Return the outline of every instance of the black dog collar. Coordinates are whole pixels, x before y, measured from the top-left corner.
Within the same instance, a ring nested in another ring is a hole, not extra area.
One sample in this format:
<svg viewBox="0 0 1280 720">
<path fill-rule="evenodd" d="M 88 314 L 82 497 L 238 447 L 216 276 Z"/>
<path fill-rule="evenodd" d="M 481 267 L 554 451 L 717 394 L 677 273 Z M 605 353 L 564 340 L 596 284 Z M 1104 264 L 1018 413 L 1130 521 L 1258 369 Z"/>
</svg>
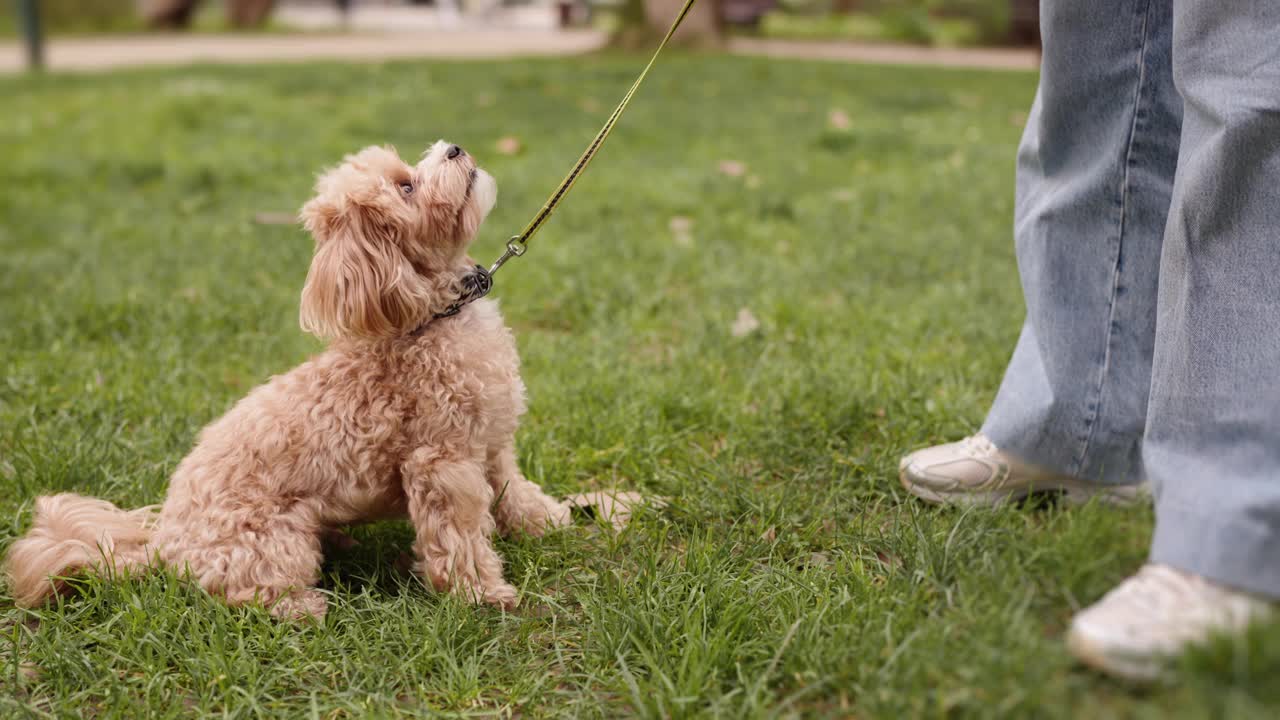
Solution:
<svg viewBox="0 0 1280 720">
<path fill-rule="evenodd" d="M 471 271 L 461 277 L 462 292 L 458 299 L 441 312 L 434 315 L 432 319 L 439 319 L 454 316 L 466 305 L 485 296 L 492 290 L 493 284 L 491 273 L 482 266 L 476 265 Z"/>
</svg>

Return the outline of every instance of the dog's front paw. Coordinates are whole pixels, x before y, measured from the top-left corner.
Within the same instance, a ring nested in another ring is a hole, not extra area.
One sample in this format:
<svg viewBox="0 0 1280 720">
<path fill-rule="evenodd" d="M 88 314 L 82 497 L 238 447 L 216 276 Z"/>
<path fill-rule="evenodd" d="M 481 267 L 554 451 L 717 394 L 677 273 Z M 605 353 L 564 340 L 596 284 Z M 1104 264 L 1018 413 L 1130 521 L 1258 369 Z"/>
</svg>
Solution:
<svg viewBox="0 0 1280 720">
<path fill-rule="evenodd" d="M 508 584 L 502 583 L 486 587 L 459 582 L 452 587 L 450 592 L 470 603 L 479 604 L 484 603 L 510 611 L 519 605 L 519 597 L 515 588 Z"/>
<path fill-rule="evenodd" d="M 520 530 L 531 537 L 538 538 L 542 537 L 547 530 L 568 526 L 572 522 L 571 509 L 564 504 L 553 501 L 548 498 L 543 506 L 527 513 L 520 518 Z"/>
<path fill-rule="evenodd" d="M 292 591 L 271 605 L 269 611 L 275 617 L 286 620 L 322 620 L 327 611 L 327 601 L 324 594 L 314 589 Z"/>
<path fill-rule="evenodd" d="M 559 502 L 548 496 L 539 494 L 526 498 L 521 502 L 511 499 L 503 503 L 496 513 L 500 531 L 505 537 L 519 533 L 536 538 L 542 537 L 547 530 L 566 526 L 572 523 L 571 508 L 565 503 Z"/>
<path fill-rule="evenodd" d="M 545 526 L 547 529 L 565 527 L 571 524 L 572 520 L 572 511 L 568 504 L 564 502 L 553 502 L 548 504 Z"/>
<path fill-rule="evenodd" d="M 512 610 L 519 605 L 519 597 L 517 591 L 513 586 L 504 583 L 500 585 L 494 586 L 486 589 L 484 593 L 484 602 L 491 605 L 507 610 Z"/>
</svg>

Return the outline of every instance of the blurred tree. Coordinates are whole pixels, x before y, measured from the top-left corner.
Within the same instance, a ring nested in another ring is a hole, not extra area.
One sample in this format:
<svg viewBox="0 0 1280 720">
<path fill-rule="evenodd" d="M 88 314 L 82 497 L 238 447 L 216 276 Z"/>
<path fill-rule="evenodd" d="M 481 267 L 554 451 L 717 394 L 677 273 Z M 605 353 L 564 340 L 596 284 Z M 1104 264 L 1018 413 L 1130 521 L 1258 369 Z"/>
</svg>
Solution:
<svg viewBox="0 0 1280 720">
<path fill-rule="evenodd" d="M 1011 11 L 1010 16 L 1011 38 L 1014 43 L 1040 46 L 1041 42 L 1039 19 L 1039 0 L 1010 0 Z"/>
<path fill-rule="evenodd" d="M 242 28 L 256 27 L 265 23 L 274 7 L 274 0 L 228 0 L 227 4 L 228 20 L 233 27 Z"/>
<path fill-rule="evenodd" d="M 140 11 L 149 26 L 160 28 L 184 29 L 189 27 L 200 0 L 138 0 Z M 234 28 L 247 28 L 259 26 L 266 21 L 274 6 L 274 0 L 225 0 L 228 23 Z"/>
<path fill-rule="evenodd" d="M 199 0 L 139 0 L 139 11 L 149 27 L 165 29 L 181 29 L 189 27 Z"/>
<path fill-rule="evenodd" d="M 619 11 L 620 26 L 614 37 L 614 43 L 623 47 L 634 48 L 654 44 L 662 38 L 683 6 L 686 0 L 624 0 Z M 722 39 L 724 23 L 723 16 L 723 0 L 697 0 L 672 41 L 686 45 L 716 45 Z"/>
</svg>

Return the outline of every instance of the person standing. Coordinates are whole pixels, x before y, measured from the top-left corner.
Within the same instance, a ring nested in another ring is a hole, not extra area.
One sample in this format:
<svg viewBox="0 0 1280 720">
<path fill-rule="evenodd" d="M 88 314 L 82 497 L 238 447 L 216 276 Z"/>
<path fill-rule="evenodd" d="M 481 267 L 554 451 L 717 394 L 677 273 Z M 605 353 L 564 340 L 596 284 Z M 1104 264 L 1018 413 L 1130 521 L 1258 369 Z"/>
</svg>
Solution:
<svg viewBox="0 0 1280 720">
<path fill-rule="evenodd" d="M 900 480 L 910 492 L 932 502 L 994 505 L 1036 490 L 1062 490 L 1068 500 L 1134 501 L 1150 480 L 1157 520 L 1148 564 L 1072 621 L 1067 645 L 1079 659 L 1108 672 L 1134 678 L 1152 678 L 1185 649 L 1218 633 L 1236 633 L 1272 613 L 1280 588 L 1280 3 L 1224 0 L 1042 0 L 1042 76 L 1018 152 L 1014 238 L 1028 314 L 999 391 L 980 432 L 960 442 L 919 450 L 902 459 Z"/>
</svg>

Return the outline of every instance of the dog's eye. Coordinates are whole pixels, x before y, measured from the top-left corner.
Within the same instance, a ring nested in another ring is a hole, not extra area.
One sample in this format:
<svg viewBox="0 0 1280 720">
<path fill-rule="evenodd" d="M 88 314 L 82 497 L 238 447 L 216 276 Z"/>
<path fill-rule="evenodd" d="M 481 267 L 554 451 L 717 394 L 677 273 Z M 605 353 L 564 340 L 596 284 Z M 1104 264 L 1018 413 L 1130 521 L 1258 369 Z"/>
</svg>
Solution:
<svg viewBox="0 0 1280 720">
<path fill-rule="evenodd" d="M 412 193 L 414 188 L 411 182 L 400 182 L 400 189 L 404 195 L 408 195 Z"/>
</svg>

